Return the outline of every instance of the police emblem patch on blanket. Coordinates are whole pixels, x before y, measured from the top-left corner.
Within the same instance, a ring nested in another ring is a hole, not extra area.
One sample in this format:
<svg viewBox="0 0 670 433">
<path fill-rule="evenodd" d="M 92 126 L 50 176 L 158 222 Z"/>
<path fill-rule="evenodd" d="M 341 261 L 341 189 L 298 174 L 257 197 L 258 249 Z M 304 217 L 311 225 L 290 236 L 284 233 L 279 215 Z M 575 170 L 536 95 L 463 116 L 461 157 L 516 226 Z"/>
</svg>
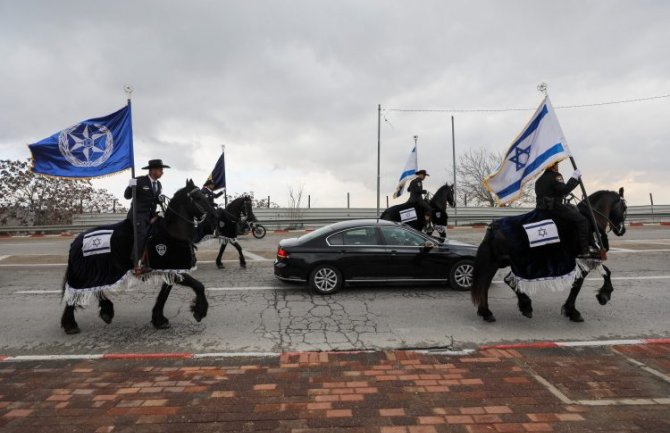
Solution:
<svg viewBox="0 0 670 433">
<path fill-rule="evenodd" d="M 416 220 L 417 218 L 416 211 L 414 207 L 408 209 L 402 210 L 399 213 L 402 224 L 403 223 Z"/>
<path fill-rule="evenodd" d="M 98 230 L 85 234 L 83 238 L 82 251 L 83 256 L 85 257 L 98 254 L 105 254 L 111 252 L 111 238 L 114 231 L 112 230 Z"/>
<path fill-rule="evenodd" d="M 553 220 L 549 219 L 546 219 L 541 221 L 527 224 L 522 224 L 528 237 L 530 247 L 532 248 L 549 244 L 560 243 L 560 239 L 557 228 Z"/>
</svg>

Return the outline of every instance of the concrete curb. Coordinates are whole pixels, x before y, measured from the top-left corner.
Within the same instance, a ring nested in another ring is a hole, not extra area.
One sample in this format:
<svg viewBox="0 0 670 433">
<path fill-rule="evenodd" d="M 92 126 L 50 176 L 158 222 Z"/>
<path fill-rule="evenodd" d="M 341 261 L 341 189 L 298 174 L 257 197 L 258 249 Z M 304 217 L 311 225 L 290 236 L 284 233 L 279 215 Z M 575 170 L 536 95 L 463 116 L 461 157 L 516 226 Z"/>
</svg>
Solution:
<svg viewBox="0 0 670 433">
<path fill-rule="evenodd" d="M 177 352 L 173 353 L 126 353 L 51 355 L 0 355 L 0 363 L 15 362 L 45 361 L 82 360 L 127 360 L 168 359 L 194 359 L 224 357 L 229 358 L 233 357 L 246 358 L 271 357 L 279 357 L 284 354 L 294 354 L 303 352 L 208 352 L 202 353 Z M 593 340 L 581 341 L 547 341 L 481 346 L 477 349 L 456 350 L 452 349 L 408 349 L 407 352 L 415 352 L 428 355 L 466 356 L 475 352 L 493 349 L 511 350 L 520 349 L 566 348 L 583 347 L 595 347 L 612 346 L 670 344 L 670 338 L 646 339 Z M 339 354 L 368 352 L 359 350 L 349 351 L 323 351 L 326 353 Z M 405 351 L 402 349 L 388 349 L 395 351 Z"/>
</svg>

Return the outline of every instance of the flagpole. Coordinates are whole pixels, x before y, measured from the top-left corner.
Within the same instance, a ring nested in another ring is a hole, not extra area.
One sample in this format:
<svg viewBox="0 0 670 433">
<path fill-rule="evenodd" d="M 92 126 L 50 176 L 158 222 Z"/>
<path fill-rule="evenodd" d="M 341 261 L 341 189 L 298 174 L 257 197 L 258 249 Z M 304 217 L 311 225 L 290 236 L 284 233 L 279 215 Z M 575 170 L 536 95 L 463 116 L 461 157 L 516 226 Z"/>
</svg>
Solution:
<svg viewBox="0 0 670 433">
<path fill-rule="evenodd" d="M 456 184 L 456 163 L 455 140 L 455 134 L 454 117 L 452 114 L 451 118 L 452 140 L 453 172 L 453 182 L 452 189 L 454 192 L 454 203 L 455 225 L 459 224 L 458 223 L 458 219 L 457 202 L 455 194 Z M 445 209 L 446 211 L 446 206 Z"/>
<path fill-rule="evenodd" d="M 578 181 L 583 196 L 583 200 L 585 201 L 594 230 L 598 244 L 598 247 L 602 250 L 604 247 L 601 236 L 592 206 L 588 198 L 588 195 L 581 176 L 579 176 Z M 537 87 L 538 91 L 544 94 L 552 110 L 554 110 L 548 97 L 547 83 L 540 83 Z M 570 156 L 569 158 L 573 168 L 573 170 L 578 170 L 575 160 L 565 138 L 565 134 L 563 134 L 565 145 Z"/>
<path fill-rule="evenodd" d="M 137 217 L 136 194 L 136 184 L 132 186 L 132 198 L 131 202 L 132 212 L 133 240 L 133 266 L 138 269 L 140 265 L 140 260 L 138 248 L 138 242 L 137 223 L 136 225 Z M 131 163 L 131 178 L 135 180 L 134 153 L 134 145 L 129 148 Z M 130 85 L 125 85 L 124 90 L 127 95 L 127 104 L 130 111 L 131 108 L 131 97 L 133 90 Z"/>
<path fill-rule="evenodd" d="M 378 104 L 378 115 L 377 146 L 377 201 L 377 205 L 376 210 L 377 220 L 379 220 L 380 210 L 380 160 L 381 140 L 380 135 L 381 127 L 380 129 L 381 121 L 381 106 L 382 105 Z"/>
<path fill-rule="evenodd" d="M 224 191 L 224 207 L 227 207 L 228 203 L 227 190 L 227 185 L 223 187 Z M 221 145 L 222 153 L 224 155 L 224 159 L 223 161 L 224 165 L 223 169 L 224 177 L 225 180 L 225 171 L 226 173 L 225 164 L 225 144 L 223 144 Z"/>
<path fill-rule="evenodd" d="M 413 137 L 415 146 L 415 152 L 417 169 L 417 171 L 419 166 L 418 161 L 418 145 L 417 143 L 418 139 L 418 135 L 414 135 Z"/>
</svg>

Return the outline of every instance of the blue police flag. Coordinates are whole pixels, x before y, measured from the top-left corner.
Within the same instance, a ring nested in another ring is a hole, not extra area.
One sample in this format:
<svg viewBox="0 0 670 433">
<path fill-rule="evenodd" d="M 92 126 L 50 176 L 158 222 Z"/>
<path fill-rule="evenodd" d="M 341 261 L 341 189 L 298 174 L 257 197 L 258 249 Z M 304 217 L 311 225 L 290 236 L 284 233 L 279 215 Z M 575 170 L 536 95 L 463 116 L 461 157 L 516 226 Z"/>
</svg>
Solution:
<svg viewBox="0 0 670 433">
<path fill-rule="evenodd" d="M 214 182 L 214 186 L 213 190 L 221 189 L 226 187 L 225 168 L 225 152 L 223 152 L 217 161 L 213 170 L 208 178 L 210 180 Z"/>
<path fill-rule="evenodd" d="M 106 116 L 82 121 L 29 146 L 33 162 L 32 171 L 39 174 L 61 177 L 74 178 L 90 178 L 108 175 L 133 167 L 134 163 L 131 112 L 131 107 L 129 102 L 126 107 Z"/>
</svg>

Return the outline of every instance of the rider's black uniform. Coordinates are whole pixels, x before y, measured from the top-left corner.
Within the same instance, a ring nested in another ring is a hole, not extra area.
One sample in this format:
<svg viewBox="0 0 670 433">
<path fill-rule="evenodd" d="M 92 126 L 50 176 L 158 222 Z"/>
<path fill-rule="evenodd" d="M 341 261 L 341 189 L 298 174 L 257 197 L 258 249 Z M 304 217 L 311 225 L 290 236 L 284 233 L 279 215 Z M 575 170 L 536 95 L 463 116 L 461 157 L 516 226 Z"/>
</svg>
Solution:
<svg viewBox="0 0 670 433">
<path fill-rule="evenodd" d="M 411 193 L 407 203 L 413 204 L 423 209 L 425 214 L 430 215 L 432 210 L 430 206 L 423 198 L 423 194 L 427 193 L 423 188 L 422 181 L 419 177 L 415 177 L 410 183 L 408 187 L 408 192 Z"/>
<path fill-rule="evenodd" d="M 537 208 L 549 211 L 554 218 L 572 223 L 576 227 L 580 250 L 580 254 L 588 254 L 589 238 L 589 224 L 587 219 L 580 213 L 576 207 L 565 203 L 565 198 L 573 189 L 579 185 L 579 181 L 574 178 L 570 178 L 568 182 L 564 183 L 562 175 L 558 172 L 550 170 L 546 170 L 538 179 L 535 184 L 535 188 Z"/>
<path fill-rule="evenodd" d="M 213 208 L 217 207 L 216 202 L 215 204 L 214 199 L 220 197 L 223 193 L 223 191 L 216 193 L 212 190 L 205 186 L 201 189 L 201 191 L 206 197 L 208 202 L 212 208 Z"/>
<path fill-rule="evenodd" d="M 142 255 L 149 232 L 150 226 L 150 220 L 157 215 L 156 208 L 160 201 L 159 197 L 162 191 L 162 186 L 159 180 L 154 181 L 147 175 L 136 177 L 136 203 L 132 203 L 129 211 L 127 215 L 127 219 L 132 222 L 133 218 L 133 206 L 137 206 L 137 218 L 136 222 L 137 230 L 139 254 Z M 132 198 L 132 189 L 129 185 L 124 192 L 124 196 L 127 200 Z"/>
</svg>

